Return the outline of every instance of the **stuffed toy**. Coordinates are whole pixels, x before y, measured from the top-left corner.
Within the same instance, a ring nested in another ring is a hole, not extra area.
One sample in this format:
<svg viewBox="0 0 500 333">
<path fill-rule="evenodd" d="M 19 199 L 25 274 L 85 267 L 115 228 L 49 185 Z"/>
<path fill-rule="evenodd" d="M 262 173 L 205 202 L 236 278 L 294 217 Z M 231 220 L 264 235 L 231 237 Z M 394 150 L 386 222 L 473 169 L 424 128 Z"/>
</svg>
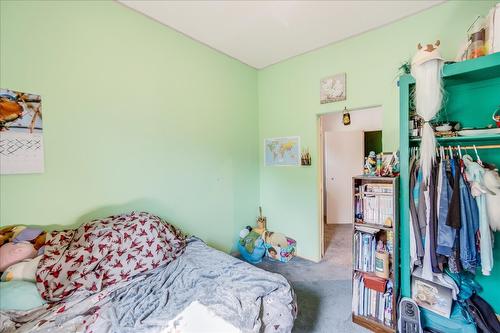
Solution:
<svg viewBox="0 0 500 333">
<path fill-rule="evenodd" d="M 246 228 L 240 231 L 240 239 L 237 243 L 237 247 L 240 254 L 243 259 L 248 262 L 256 264 L 262 261 L 262 258 L 265 254 L 266 250 L 263 239 L 262 240 L 261 235 L 254 231 L 255 230 L 248 226 Z"/>
<path fill-rule="evenodd" d="M 32 244 L 27 242 L 16 243 L 10 242 L 5 244 L 0 247 L 0 272 L 4 271 L 10 266 L 23 260 L 27 259 L 31 259 L 36 258 L 37 252 Z"/>
<path fill-rule="evenodd" d="M 26 228 L 23 230 L 14 238 L 12 240 L 13 243 L 25 242 L 29 242 L 33 244 L 35 249 L 38 251 L 45 243 L 45 239 L 46 233 L 40 229 L 32 228 Z"/>
<path fill-rule="evenodd" d="M 252 253 L 249 253 L 243 244 L 240 242 L 237 243 L 237 247 L 240 254 L 243 259 L 248 262 L 254 264 L 260 263 L 266 252 L 266 248 L 262 239 L 258 238 L 254 243 L 254 245 Z"/>
<path fill-rule="evenodd" d="M 0 229 L 0 246 L 8 242 L 13 238 L 14 234 L 14 226 L 7 226 L 9 227 L 4 227 Z"/>
<path fill-rule="evenodd" d="M 254 231 L 250 231 L 245 237 L 240 239 L 240 244 L 245 247 L 246 251 L 251 254 L 252 254 L 258 240 L 261 239 L 259 234 Z"/>
<path fill-rule="evenodd" d="M 14 237 L 13 236 L 12 242 L 17 243 L 25 241 L 30 242 L 31 242 L 37 238 L 43 232 L 41 229 L 31 228 L 25 228 Z"/>
<path fill-rule="evenodd" d="M 24 226 L 10 226 L 6 227 L 0 228 L 0 247 L 6 243 L 11 242 L 15 243 L 24 242 L 28 242 L 32 243 L 34 247 L 39 253 L 39 254 L 43 254 L 43 247 L 45 243 L 46 232 L 40 229 L 34 228 L 28 228 Z"/>
<path fill-rule="evenodd" d="M 14 226 L 12 229 L 13 234 L 11 240 L 15 239 L 25 228 L 26 230 L 26 227 L 24 226 L 17 225 L 19 226 Z"/>
<path fill-rule="evenodd" d="M 246 226 L 245 229 L 242 229 L 239 234 L 240 238 L 244 239 L 253 229 L 252 227 L 248 226 Z"/>
<path fill-rule="evenodd" d="M 9 242 L 9 241 L 11 238 L 13 234 L 13 232 L 7 232 L 4 234 L 0 234 L 0 246 L 4 244 L 5 243 Z"/>
<path fill-rule="evenodd" d="M 45 244 L 46 236 L 46 232 L 43 232 L 35 238 L 32 242 L 34 246 L 34 248 L 40 252 Z"/>
<path fill-rule="evenodd" d="M 36 275 L 37 267 L 39 263 L 43 256 L 41 255 L 33 259 L 27 259 L 12 265 L 7 268 L 4 272 L 1 277 L 1 281 L 6 282 L 6 281 L 19 280 L 29 281 L 36 282 Z"/>
<path fill-rule="evenodd" d="M 275 247 L 278 247 L 283 248 L 288 246 L 287 238 L 284 234 L 280 233 L 266 231 L 263 236 L 265 243 L 269 244 Z"/>
</svg>

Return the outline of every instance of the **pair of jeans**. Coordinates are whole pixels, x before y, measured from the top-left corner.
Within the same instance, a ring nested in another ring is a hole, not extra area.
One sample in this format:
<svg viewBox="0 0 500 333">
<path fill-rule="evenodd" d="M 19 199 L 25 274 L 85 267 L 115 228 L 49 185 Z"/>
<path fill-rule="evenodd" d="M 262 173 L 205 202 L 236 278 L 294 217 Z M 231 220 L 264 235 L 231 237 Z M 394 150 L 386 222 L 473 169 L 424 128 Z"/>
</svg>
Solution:
<svg viewBox="0 0 500 333">
<path fill-rule="evenodd" d="M 448 257 L 451 255 L 455 241 L 456 229 L 446 225 L 452 193 L 453 190 L 449 183 L 448 178 L 446 175 L 446 166 L 444 161 L 441 161 L 439 166 L 442 177 L 440 177 L 441 183 L 441 188 L 439 204 L 438 224 L 437 241 L 436 253 Z M 457 172 L 457 168 L 453 168 Z"/>
<path fill-rule="evenodd" d="M 459 184 L 460 188 L 460 214 L 461 218 L 460 239 L 460 259 L 463 269 L 474 273 L 478 264 L 478 253 L 476 247 L 476 240 L 475 236 L 479 228 L 479 213 L 476 201 L 472 196 L 468 185 L 461 175 Z"/>
</svg>

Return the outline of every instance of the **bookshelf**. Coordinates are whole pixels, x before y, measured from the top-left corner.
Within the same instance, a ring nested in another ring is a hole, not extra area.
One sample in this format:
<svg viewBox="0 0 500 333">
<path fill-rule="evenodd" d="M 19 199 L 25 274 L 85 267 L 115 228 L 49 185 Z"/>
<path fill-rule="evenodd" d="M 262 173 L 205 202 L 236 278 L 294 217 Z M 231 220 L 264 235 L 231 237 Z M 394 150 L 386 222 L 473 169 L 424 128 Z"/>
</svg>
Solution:
<svg viewBox="0 0 500 333">
<path fill-rule="evenodd" d="M 374 332 L 396 332 L 397 322 L 397 302 L 399 295 L 399 245 L 398 241 L 399 225 L 399 178 L 358 176 L 352 178 L 353 205 L 352 210 L 353 223 L 352 236 L 353 241 L 352 252 L 353 263 L 352 274 L 353 281 L 352 308 L 352 321 Z M 388 292 L 392 287 L 392 293 Z"/>
</svg>

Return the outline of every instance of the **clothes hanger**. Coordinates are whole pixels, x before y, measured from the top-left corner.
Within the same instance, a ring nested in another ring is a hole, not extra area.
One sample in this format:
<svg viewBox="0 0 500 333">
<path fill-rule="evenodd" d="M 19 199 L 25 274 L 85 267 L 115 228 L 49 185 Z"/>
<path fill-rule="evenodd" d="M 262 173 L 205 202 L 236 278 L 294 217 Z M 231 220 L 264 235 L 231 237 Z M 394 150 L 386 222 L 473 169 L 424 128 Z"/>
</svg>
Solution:
<svg viewBox="0 0 500 333">
<path fill-rule="evenodd" d="M 483 167 L 483 164 L 478 154 L 478 152 L 475 145 L 473 145 L 473 148 L 475 152 L 476 156 L 477 163 L 482 167 Z"/>
<path fill-rule="evenodd" d="M 461 160 L 462 158 L 462 154 L 460 145 L 458 145 L 458 150 L 460 158 Z"/>
</svg>

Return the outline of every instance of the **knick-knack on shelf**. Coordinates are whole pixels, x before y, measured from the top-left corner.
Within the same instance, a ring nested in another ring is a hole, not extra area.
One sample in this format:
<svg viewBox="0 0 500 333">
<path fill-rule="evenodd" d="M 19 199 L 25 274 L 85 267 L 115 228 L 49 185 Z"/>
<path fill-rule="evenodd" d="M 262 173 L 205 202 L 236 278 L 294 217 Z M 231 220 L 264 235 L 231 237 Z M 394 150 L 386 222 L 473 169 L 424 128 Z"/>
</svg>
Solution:
<svg viewBox="0 0 500 333">
<path fill-rule="evenodd" d="M 365 158 L 364 173 L 366 175 L 371 176 L 375 176 L 376 172 L 377 160 L 377 156 L 375 152 L 374 151 L 370 151 L 368 156 Z"/>
</svg>

